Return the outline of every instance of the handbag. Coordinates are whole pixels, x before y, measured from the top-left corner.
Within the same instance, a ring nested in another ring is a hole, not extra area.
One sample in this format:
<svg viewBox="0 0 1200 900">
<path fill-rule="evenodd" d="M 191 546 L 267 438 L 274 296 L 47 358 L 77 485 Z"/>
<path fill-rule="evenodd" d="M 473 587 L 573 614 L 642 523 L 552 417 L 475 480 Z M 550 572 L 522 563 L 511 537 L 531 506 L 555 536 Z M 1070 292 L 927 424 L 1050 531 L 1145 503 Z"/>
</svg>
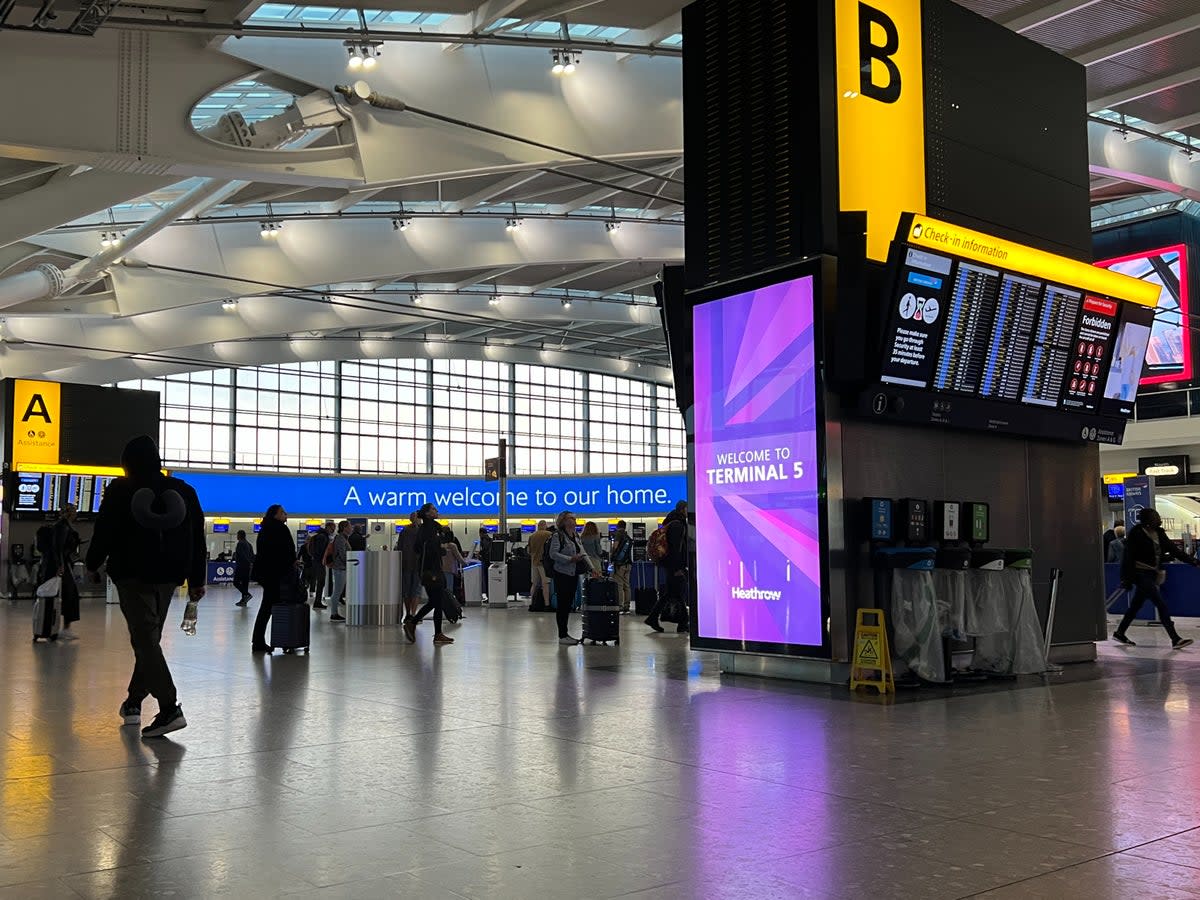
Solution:
<svg viewBox="0 0 1200 900">
<path fill-rule="evenodd" d="M 59 596 L 61 589 L 61 577 L 57 575 L 51 577 L 37 587 L 36 592 L 36 597 L 48 599 Z"/>
</svg>

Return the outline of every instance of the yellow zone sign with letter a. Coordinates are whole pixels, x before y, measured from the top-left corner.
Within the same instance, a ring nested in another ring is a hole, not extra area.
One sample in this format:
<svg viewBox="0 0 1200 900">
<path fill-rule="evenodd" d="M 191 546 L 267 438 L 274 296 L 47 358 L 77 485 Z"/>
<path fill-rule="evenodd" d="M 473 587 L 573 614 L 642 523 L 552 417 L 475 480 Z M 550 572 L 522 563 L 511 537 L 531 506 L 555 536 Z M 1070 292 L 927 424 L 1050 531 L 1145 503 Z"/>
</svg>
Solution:
<svg viewBox="0 0 1200 900">
<path fill-rule="evenodd" d="M 12 416 L 12 442 L 10 462 L 16 470 L 23 464 L 42 464 L 57 465 L 60 460 L 61 428 L 61 385 L 57 383 L 19 379 L 14 381 Z"/>
</svg>

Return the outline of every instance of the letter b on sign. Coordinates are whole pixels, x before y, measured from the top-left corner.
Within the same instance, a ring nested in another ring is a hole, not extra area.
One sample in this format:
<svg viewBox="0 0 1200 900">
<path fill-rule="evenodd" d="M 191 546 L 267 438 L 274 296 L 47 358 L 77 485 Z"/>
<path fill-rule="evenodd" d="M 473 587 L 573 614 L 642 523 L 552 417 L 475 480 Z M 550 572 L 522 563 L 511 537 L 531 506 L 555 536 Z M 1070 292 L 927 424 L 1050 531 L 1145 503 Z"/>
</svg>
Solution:
<svg viewBox="0 0 1200 900">
<path fill-rule="evenodd" d="M 899 48 L 899 33 L 896 25 L 890 17 L 876 8 L 859 2 L 859 29 L 860 94 L 885 103 L 894 103 L 900 99 L 902 85 L 900 70 L 893 58 Z M 885 74 L 887 80 L 881 83 L 876 79 Z"/>
</svg>

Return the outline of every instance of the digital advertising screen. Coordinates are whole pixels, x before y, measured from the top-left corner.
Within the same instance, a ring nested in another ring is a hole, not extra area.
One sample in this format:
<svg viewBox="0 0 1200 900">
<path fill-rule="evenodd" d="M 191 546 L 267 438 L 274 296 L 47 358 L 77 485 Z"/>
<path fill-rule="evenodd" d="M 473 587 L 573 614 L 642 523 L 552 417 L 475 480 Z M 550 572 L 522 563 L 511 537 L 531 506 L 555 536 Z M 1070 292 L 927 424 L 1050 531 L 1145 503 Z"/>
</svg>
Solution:
<svg viewBox="0 0 1200 900">
<path fill-rule="evenodd" d="M 1159 286 L 1161 291 L 1140 376 L 1140 385 L 1151 385 L 1191 381 L 1194 375 L 1189 323 L 1188 264 L 1186 245 L 1180 244 L 1097 262 L 1096 265 Z"/>
<path fill-rule="evenodd" d="M 1098 272 L 1097 267 L 921 216 L 902 222 L 892 254 L 890 286 L 883 298 L 886 321 L 879 361 L 879 384 L 862 395 L 862 412 L 910 421 L 1071 440 L 1120 443 L 1132 411 L 1142 364 L 1162 285 L 1114 271 Z M 1178 304 L 1167 320 L 1180 321 Z"/>
<path fill-rule="evenodd" d="M 815 276 L 809 275 L 697 304 L 693 310 L 695 413 L 696 609 L 693 630 L 694 646 L 798 655 L 829 655 L 823 584 L 820 491 L 822 473 L 816 325 L 814 319 Z"/>
</svg>

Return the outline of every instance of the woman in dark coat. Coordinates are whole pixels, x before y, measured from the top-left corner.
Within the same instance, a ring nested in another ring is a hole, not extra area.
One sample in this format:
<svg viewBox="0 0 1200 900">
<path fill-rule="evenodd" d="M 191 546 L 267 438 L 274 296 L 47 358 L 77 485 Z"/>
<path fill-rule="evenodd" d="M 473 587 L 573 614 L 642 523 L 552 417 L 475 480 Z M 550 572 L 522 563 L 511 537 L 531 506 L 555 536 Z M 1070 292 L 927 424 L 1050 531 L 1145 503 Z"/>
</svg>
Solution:
<svg viewBox="0 0 1200 900">
<path fill-rule="evenodd" d="M 273 606 L 280 601 L 282 588 L 285 583 L 290 585 L 296 579 L 297 557 L 296 543 L 290 529 L 286 526 L 287 514 L 282 505 L 272 504 L 262 519 L 256 542 L 256 552 L 252 578 L 263 587 L 260 607 L 254 625 L 252 645 L 253 652 L 273 652 L 273 648 L 266 641 L 266 628 L 271 616 Z"/>
</svg>

